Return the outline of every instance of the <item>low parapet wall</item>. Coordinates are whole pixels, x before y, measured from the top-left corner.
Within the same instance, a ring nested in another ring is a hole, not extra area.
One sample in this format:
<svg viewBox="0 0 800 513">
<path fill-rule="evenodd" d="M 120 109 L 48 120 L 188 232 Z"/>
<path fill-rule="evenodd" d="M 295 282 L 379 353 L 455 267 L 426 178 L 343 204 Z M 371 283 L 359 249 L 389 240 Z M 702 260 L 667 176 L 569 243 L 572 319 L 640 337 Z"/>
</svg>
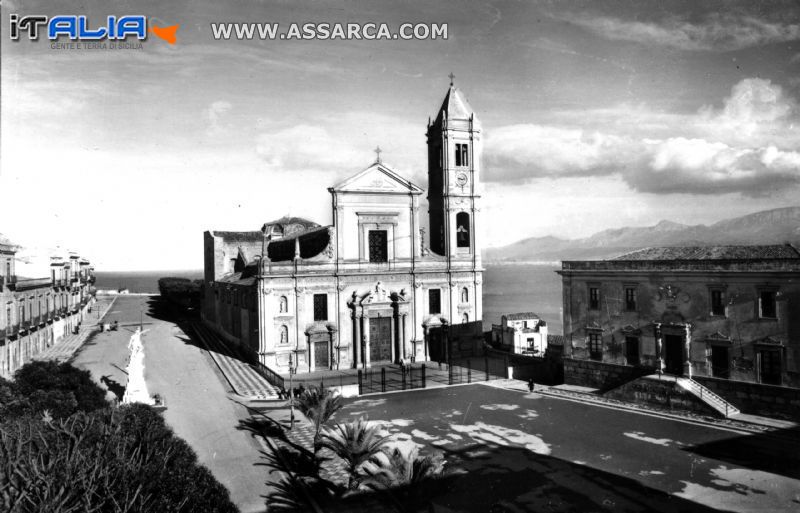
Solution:
<svg viewBox="0 0 800 513">
<path fill-rule="evenodd" d="M 738 408 L 744 413 L 771 416 L 775 416 L 776 413 L 795 418 L 800 419 L 800 389 L 794 388 L 699 376 L 695 376 L 692 378 Z"/>
<path fill-rule="evenodd" d="M 564 383 L 568 384 L 595 388 L 605 391 L 615 388 L 627 382 L 655 372 L 652 368 L 628 366 L 601 362 L 599 361 L 568 358 L 563 358 L 564 370 Z"/>
</svg>

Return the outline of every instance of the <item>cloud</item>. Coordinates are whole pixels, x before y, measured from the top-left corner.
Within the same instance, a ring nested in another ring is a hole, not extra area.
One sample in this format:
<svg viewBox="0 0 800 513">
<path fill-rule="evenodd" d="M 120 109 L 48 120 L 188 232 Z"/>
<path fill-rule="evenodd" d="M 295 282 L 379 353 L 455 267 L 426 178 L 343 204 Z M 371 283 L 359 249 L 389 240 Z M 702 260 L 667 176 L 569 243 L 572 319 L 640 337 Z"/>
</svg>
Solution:
<svg viewBox="0 0 800 513">
<path fill-rule="evenodd" d="M 383 163 L 416 183 L 425 183 L 426 164 L 425 153 L 420 151 L 419 126 L 387 115 L 363 111 L 354 111 L 336 115 L 324 113 L 299 120 L 293 126 L 274 128 L 259 135 L 256 140 L 256 152 L 266 164 L 267 169 L 282 173 L 325 172 L 335 181 L 363 170 L 375 160 L 374 148 L 379 145 L 383 150 L 382 156 Z"/>
<path fill-rule="evenodd" d="M 219 100 L 211 103 L 203 112 L 203 116 L 208 125 L 206 131 L 209 136 L 215 136 L 219 135 L 225 131 L 225 127 L 221 119 L 231 110 L 232 105 L 229 101 Z"/>
<path fill-rule="evenodd" d="M 800 124 L 797 118 L 797 102 L 785 94 L 780 86 L 764 79 L 750 78 L 735 84 L 719 110 L 707 105 L 693 114 L 666 116 L 658 112 L 647 113 L 641 106 L 631 109 L 605 109 L 597 114 L 602 123 L 595 129 L 582 128 L 593 124 L 593 114 L 584 112 L 582 122 L 571 113 L 564 115 L 565 125 L 578 124 L 583 127 L 527 124 L 502 127 L 489 132 L 486 142 L 486 182 L 519 183 L 539 178 L 619 176 L 633 189 L 644 192 L 709 194 L 735 192 L 748 196 L 757 196 L 800 183 Z"/>
<path fill-rule="evenodd" d="M 635 42 L 650 45 L 656 45 L 691 51 L 729 51 L 768 44 L 792 41 L 800 39 L 800 25 L 766 20 L 747 15 L 727 14 L 709 14 L 702 22 L 693 22 L 677 17 L 670 18 L 656 22 L 630 21 L 613 17 L 581 15 L 560 16 L 560 19 L 574 23 L 608 39 Z"/>
<path fill-rule="evenodd" d="M 348 140 L 339 134 L 333 135 L 325 127 L 305 124 L 295 126 L 260 135 L 257 141 L 256 153 L 263 159 L 270 170 L 282 172 L 296 172 L 323 171 L 340 172 L 347 169 L 353 170 L 363 163 L 365 152 L 356 150 Z"/>
</svg>

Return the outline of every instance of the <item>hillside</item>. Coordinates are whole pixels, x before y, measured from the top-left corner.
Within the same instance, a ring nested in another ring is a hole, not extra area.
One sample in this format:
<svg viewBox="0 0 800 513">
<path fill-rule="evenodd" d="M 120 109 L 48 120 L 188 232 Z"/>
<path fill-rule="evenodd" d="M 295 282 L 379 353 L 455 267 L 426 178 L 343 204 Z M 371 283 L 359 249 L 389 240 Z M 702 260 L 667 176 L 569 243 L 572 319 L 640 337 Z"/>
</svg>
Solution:
<svg viewBox="0 0 800 513">
<path fill-rule="evenodd" d="M 788 207 L 759 212 L 718 222 L 711 225 L 685 225 L 665 220 L 648 227 L 627 227 L 601 231 L 587 238 L 568 240 L 550 236 L 528 238 L 500 248 L 489 248 L 484 251 L 483 258 L 487 261 L 554 261 L 610 258 L 634 250 L 652 246 L 758 244 L 800 243 L 800 207 Z"/>
</svg>

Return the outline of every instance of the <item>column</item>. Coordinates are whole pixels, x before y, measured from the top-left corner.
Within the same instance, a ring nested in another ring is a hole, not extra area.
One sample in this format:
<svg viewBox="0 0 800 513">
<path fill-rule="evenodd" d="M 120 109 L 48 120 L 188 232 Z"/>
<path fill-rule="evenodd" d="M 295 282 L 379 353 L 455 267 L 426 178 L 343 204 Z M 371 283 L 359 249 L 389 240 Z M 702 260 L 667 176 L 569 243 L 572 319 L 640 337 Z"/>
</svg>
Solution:
<svg viewBox="0 0 800 513">
<path fill-rule="evenodd" d="M 401 339 L 402 348 L 401 352 L 402 358 L 407 359 L 407 349 L 406 347 L 407 343 L 406 332 L 406 328 L 407 314 L 403 314 L 400 323 L 401 335 L 400 339 Z"/>
<path fill-rule="evenodd" d="M 429 359 L 428 355 L 429 333 L 429 328 L 427 325 L 423 326 L 424 330 L 423 343 L 423 361 L 428 361 Z"/>
<path fill-rule="evenodd" d="M 368 316 L 367 317 L 363 317 L 364 321 L 363 330 L 362 329 L 364 344 L 363 342 L 362 353 L 363 362 L 365 367 L 371 367 L 370 342 L 369 336 L 370 334 L 370 320 Z"/>
<path fill-rule="evenodd" d="M 309 372 L 313 372 L 315 370 L 315 349 L 314 344 L 311 343 L 310 338 L 310 333 L 307 331 L 304 333 L 306 338 L 308 359 Z"/>
<path fill-rule="evenodd" d="M 334 363 L 337 370 L 338 368 L 338 363 L 340 358 L 339 351 L 334 344 L 334 331 L 329 328 L 328 333 L 329 334 L 328 349 L 329 369 L 334 369 Z"/>
<path fill-rule="evenodd" d="M 393 313 L 391 321 L 391 345 L 392 357 L 391 361 L 394 363 L 399 363 L 400 359 L 401 352 L 397 346 L 399 343 L 399 314 Z"/>
<path fill-rule="evenodd" d="M 655 352 L 657 359 L 657 373 L 662 374 L 664 370 L 664 362 L 662 352 L 662 342 L 661 323 L 654 323 Z"/>
<path fill-rule="evenodd" d="M 685 354 L 685 360 L 683 368 L 683 375 L 689 378 L 693 377 L 692 376 L 691 351 L 691 325 L 688 323 L 686 323 L 685 328 L 685 344 L 684 348 Z"/>
<path fill-rule="evenodd" d="M 352 366 L 357 369 L 361 361 L 361 316 L 354 310 L 353 316 L 354 324 L 354 330 L 353 353 L 354 357 Z"/>
</svg>

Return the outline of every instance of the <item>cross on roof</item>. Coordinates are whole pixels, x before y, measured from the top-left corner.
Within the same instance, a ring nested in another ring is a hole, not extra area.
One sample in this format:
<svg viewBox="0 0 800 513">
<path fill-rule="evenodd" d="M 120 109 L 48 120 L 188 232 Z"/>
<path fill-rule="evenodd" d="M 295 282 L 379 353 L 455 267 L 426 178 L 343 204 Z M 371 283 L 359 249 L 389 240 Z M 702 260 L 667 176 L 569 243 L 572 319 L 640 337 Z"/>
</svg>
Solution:
<svg viewBox="0 0 800 513">
<path fill-rule="evenodd" d="M 453 85 L 453 81 L 455 77 L 455 76 L 452 72 L 448 75 L 450 79 L 450 83 L 451 87 Z"/>
<path fill-rule="evenodd" d="M 378 145 L 375 150 L 373 150 L 376 154 L 376 163 L 381 163 L 381 160 L 380 155 L 382 152 L 382 151 Z"/>
</svg>

